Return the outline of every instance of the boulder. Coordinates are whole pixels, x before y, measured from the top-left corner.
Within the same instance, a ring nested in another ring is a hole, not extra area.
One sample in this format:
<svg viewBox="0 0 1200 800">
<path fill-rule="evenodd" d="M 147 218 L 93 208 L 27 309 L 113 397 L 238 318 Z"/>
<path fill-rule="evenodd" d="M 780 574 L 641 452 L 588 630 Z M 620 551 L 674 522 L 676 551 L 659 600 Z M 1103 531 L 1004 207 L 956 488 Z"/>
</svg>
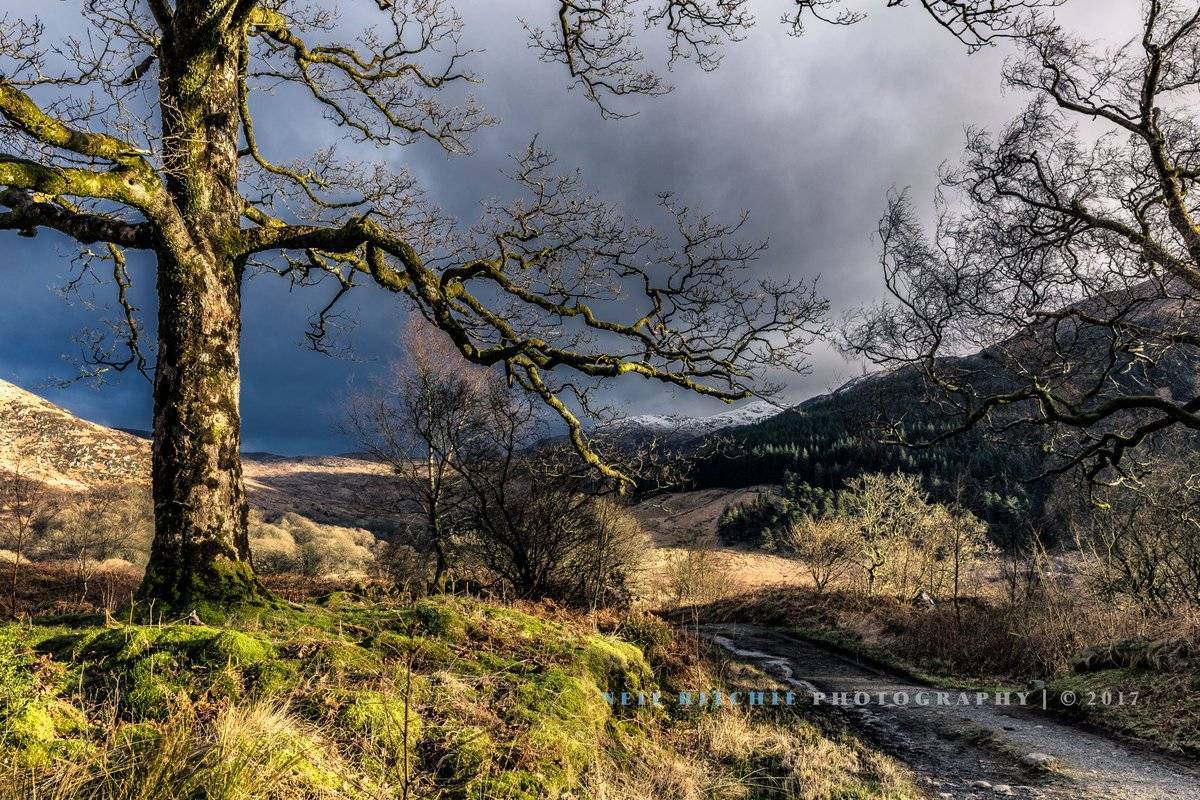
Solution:
<svg viewBox="0 0 1200 800">
<path fill-rule="evenodd" d="M 935 608 L 938 604 L 936 599 L 928 592 L 924 589 L 919 589 L 912 599 L 912 605 L 921 608 Z"/>
</svg>

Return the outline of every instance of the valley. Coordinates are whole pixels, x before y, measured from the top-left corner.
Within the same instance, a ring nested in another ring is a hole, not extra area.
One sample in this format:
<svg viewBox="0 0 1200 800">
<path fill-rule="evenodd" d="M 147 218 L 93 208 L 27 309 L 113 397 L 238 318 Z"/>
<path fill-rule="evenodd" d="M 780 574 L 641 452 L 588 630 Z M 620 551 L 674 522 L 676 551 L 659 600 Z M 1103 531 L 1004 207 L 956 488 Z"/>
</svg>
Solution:
<svg viewBox="0 0 1200 800">
<path fill-rule="evenodd" d="M 1023 667 L 957 663 L 922 646 L 937 629 L 960 628 L 945 606 L 925 613 L 903 602 L 875 603 L 813 591 L 813 573 L 792 553 L 723 541 L 720 524 L 730 508 L 790 502 L 783 486 L 767 484 L 732 489 L 712 488 L 668 492 L 643 499 L 628 510 L 645 539 L 633 596 L 635 617 L 597 617 L 613 637 L 625 637 L 647 658 L 662 658 L 666 646 L 675 669 L 704 669 L 666 677 L 654 666 L 655 686 L 673 692 L 698 679 L 730 688 L 775 684 L 795 691 L 916 693 L 949 684 L 961 690 L 984 685 L 1028 693 Z M 1049 800 L 1180 800 L 1193 797 L 1195 729 L 1182 723 L 1175 733 L 1150 734 L 1124 718 L 1102 717 L 1086 721 L 1038 709 L 1002 709 L 989 706 L 935 710 L 871 702 L 854 708 L 800 710 L 790 722 L 774 715 L 699 720 L 712 749 L 708 792 L 721 783 L 721 770 L 737 771 L 712 724 L 745 726 L 741 735 L 779 737 L 794 724 L 814 725 L 838 745 L 898 764 L 830 774 L 821 781 L 853 780 L 877 787 L 869 797 L 975 800 L 1007 796 Z M 378 577 L 386 542 L 411 515 L 386 502 L 396 475 L 379 460 L 358 456 L 286 457 L 249 453 L 244 463 L 252 509 L 251 543 L 269 584 L 290 598 L 296 610 L 315 602 L 329 618 L 320 625 L 355 627 L 344 647 L 361 648 L 365 681 L 375 658 L 387 665 L 398 651 L 383 649 L 381 634 L 365 632 L 384 623 L 370 610 L 396 607 Z M 113 483 L 144 486 L 149 444 L 141 438 L 90 423 L 10 385 L 0 385 L 0 468 L 32 476 L 56 498 L 81 497 Z M 53 615 L 34 623 L 31 647 L 71 671 L 78 653 L 93 652 L 112 670 L 137 670 L 136 661 L 97 648 L 102 637 L 166 636 L 179 621 L 150 629 L 131 622 L 86 634 L 97 643 L 62 649 Z M 436 615 L 533 615 L 520 625 L 581 625 L 584 620 L 531 605 L 491 606 L 484 600 L 447 600 Z M 422 680 L 443 686 L 472 647 L 440 621 L 423 636 L 449 637 L 449 651 L 430 640 Z M 1064 677 L 1051 680 L 1049 691 L 1111 687 L 1150 692 L 1150 717 L 1174 706 L 1153 681 L 1119 671 L 1101 672 L 1081 688 Z M 74 596 L 68 567 L 56 579 L 49 550 L 35 583 L 47 611 L 87 611 L 103 598 L 85 590 L 78 601 L 49 603 L 56 581 Z M 218 623 L 212 633 L 268 626 L 271 649 L 292 652 L 295 621 L 251 611 L 252 623 L 238 617 Z M 979 574 L 978 606 L 972 606 L 970 627 L 998 614 L 1005 577 L 999 562 L 984 565 Z M 132 586 L 143 555 L 97 564 L 92 586 L 103 586 L 106 568 Z M 289 575 L 304 540 L 333 557 L 306 577 Z M 671 758 L 672 739 L 696 720 L 650 734 L 658 758 Z M 650 610 L 676 620 L 676 628 L 658 627 L 649 639 L 636 632 Z M 1004 632 L 989 644 L 984 636 L 969 644 L 960 632 L 942 644 L 951 647 L 1004 648 Z M 603 691 L 620 689 L 641 668 L 622 662 L 618 684 L 589 673 Z M 447 724 L 439 704 L 422 700 L 420 713 L 438 730 Z M 187 673 L 200 692 L 210 668 L 197 661 Z M 247 687 L 255 685 L 254 661 L 234 660 Z M 1029 767 L 1021 758 L 1043 753 L 1053 759 L 1053 768 Z M 338 680 L 351 704 L 360 684 Z M 353 729 L 330 727 L 331 737 L 355 736 Z M 284 558 L 284 571 L 272 576 L 272 558 Z M 48 696 L 52 716 L 69 712 Z M 911 639 L 889 633 L 915 625 Z M 495 648 L 499 632 L 492 631 L 482 646 Z M 310 702 L 293 686 L 291 702 Z M 1196 688 L 1176 682 L 1176 690 L 1192 693 Z M 380 777 L 355 777 L 364 786 Z M 1032 673 L 1050 678 L 1051 666 Z M 703 790 L 693 782 L 683 793 Z"/>
</svg>

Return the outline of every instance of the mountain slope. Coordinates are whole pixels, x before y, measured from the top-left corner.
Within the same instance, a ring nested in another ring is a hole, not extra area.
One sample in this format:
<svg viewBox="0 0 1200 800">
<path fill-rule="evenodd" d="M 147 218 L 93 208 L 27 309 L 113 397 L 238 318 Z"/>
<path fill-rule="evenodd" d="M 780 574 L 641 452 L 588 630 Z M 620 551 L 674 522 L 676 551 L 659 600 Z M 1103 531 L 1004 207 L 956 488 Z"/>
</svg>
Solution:
<svg viewBox="0 0 1200 800">
<path fill-rule="evenodd" d="M 83 490 L 108 482 L 128 482 L 148 479 L 149 443 L 144 439 L 78 418 L 66 410 L 12 384 L 0 380 L 0 470 L 15 471 L 54 488 L 74 491 Z"/>
<path fill-rule="evenodd" d="M 57 491 L 82 492 L 104 484 L 150 482 L 150 442 L 145 438 L 84 420 L 38 396 L 7 382 L 0 381 L 0 472 L 18 472 Z M 317 522 L 375 528 L 377 523 L 390 516 L 390 509 L 373 508 L 366 498 L 386 496 L 387 468 L 376 462 L 350 456 L 285 457 L 268 454 L 245 454 L 243 467 L 251 505 L 271 517 L 291 510 Z"/>
<path fill-rule="evenodd" d="M 698 487 L 737 487 L 784 482 L 787 472 L 814 486 L 836 490 L 863 473 L 900 471 L 919 474 L 936 500 L 965 502 L 1001 535 L 1033 522 L 1057 530 L 1058 521 L 1040 518 L 1054 481 L 1033 479 L 1064 463 L 1047 452 L 1052 430 L 1044 425 L 1015 424 L 1025 416 L 1019 406 L 996 410 L 992 436 L 980 426 L 932 447 L 912 448 L 887 443 L 897 425 L 911 441 L 928 441 L 960 424 L 961 417 L 951 418 L 934 402 L 924 377 L 914 366 L 856 378 L 832 393 L 812 398 L 794 408 L 754 424 L 728 430 L 734 449 L 707 457 L 695 473 Z M 1177 400 L 1200 396 L 1200 356 L 1186 348 L 1147 350 L 1154 357 L 1146 357 L 1133 340 L 1114 341 L 1112 331 L 1099 325 L 1065 325 L 1029 330 L 976 354 L 944 359 L 939 366 L 957 385 L 973 387 L 980 396 L 1009 392 L 1036 373 L 1058 393 L 1094 405 L 1109 397 L 1152 393 Z M 1200 320 L 1173 301 L 1139 300 L 1136 322 L 1164 338 L 1174 331 L 1200 331 Z M 1078 308 L 1101 317 L 1110 316 L 1122 297 L 1094 298 Z M 1055 447 L 1070 446 L 1070 436 L 1055 432 Z M 1104 422 L 1106 431 L 1130 419 L 1115 417 Z M 1168 431 L 1165 435 L 1182 443 L 1181 431 Z"/>
</svg>

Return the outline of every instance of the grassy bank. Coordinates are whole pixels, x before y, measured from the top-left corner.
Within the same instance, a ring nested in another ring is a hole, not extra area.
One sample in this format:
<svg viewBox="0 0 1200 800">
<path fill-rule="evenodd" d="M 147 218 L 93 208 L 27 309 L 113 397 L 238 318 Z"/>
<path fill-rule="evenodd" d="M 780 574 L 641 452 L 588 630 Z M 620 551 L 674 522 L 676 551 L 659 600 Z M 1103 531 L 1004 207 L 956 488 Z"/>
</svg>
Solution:
<svg viewBox="0 0 1200 800">
<path fill-rule="evenodd" d="M 971 598 L 956 609 L 950 603 L 927 609 L 886 597 L 850 592 L 821 592 L 784 586 L 718 601 L 687 613 L 689 617 L 714 622 L 746 622 L 792 629 L 811 639 L 866 656 L 932 683 L 969 688 L 1025 688 L 1045 684 L 1051 706 L 1058 712 L 1174 753 L 1200 755 L 1200 629 L 1195 620 L 1146 617 L 1114 606 L 1098 607 L 1081 594 L 1057 592 L 1020 606 Z"/>
<path fill-rule="evenodd" d="M 604 692 L 696 690 L 770 682 L 713 661 L 707 651 L 651 617 L 612 619 L 601 625 L 545 607 L 511 607 L 454 597 L 383 605 L 335 592 L 319 602 L 245 611 L 217 625 L 141 624 L 92 618 L 44 618 L 0 629 L 0 798 L 205 798 L 620 798 L 913 798 L 919 796 L 900 769 L 824 719 L 804 719 L 794 711 L 697 710 L 668 703 L 661 708 L 612 707 Z"/>
</svg>

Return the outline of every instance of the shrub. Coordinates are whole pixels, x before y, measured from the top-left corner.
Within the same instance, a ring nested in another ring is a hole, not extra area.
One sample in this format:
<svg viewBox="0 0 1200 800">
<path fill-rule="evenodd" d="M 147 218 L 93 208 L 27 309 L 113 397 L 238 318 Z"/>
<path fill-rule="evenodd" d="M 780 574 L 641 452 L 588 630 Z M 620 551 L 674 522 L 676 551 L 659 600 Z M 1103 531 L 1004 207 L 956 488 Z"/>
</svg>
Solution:
<svg viewBox="0 0 1200 800">
<path fill-rule="evenodd" d="M 256 567 L 264 574 L 294 572 L 315 578 L 335 577 L 348 578 L 360 577 L 374 573 L 381 546 L 372 533 L 362 529 L 320 524 L 293 512 L 287 512 L 274 521 L 268 521 L 258 512 L 252 512 L 249 532 L 251 548 L 255 558 Z"/>
<path fill-rule="evenodd" d="M 829 585 L 843 576 L 851 569 L 859 539 L 853 524 L 843 519 L 816 522 L 806 517 L 786 528 L 778 541 L 778 549 L 785 555 L 798 559 L 805 566 L 818 592 L 824 592 Z"/>
</svg>

